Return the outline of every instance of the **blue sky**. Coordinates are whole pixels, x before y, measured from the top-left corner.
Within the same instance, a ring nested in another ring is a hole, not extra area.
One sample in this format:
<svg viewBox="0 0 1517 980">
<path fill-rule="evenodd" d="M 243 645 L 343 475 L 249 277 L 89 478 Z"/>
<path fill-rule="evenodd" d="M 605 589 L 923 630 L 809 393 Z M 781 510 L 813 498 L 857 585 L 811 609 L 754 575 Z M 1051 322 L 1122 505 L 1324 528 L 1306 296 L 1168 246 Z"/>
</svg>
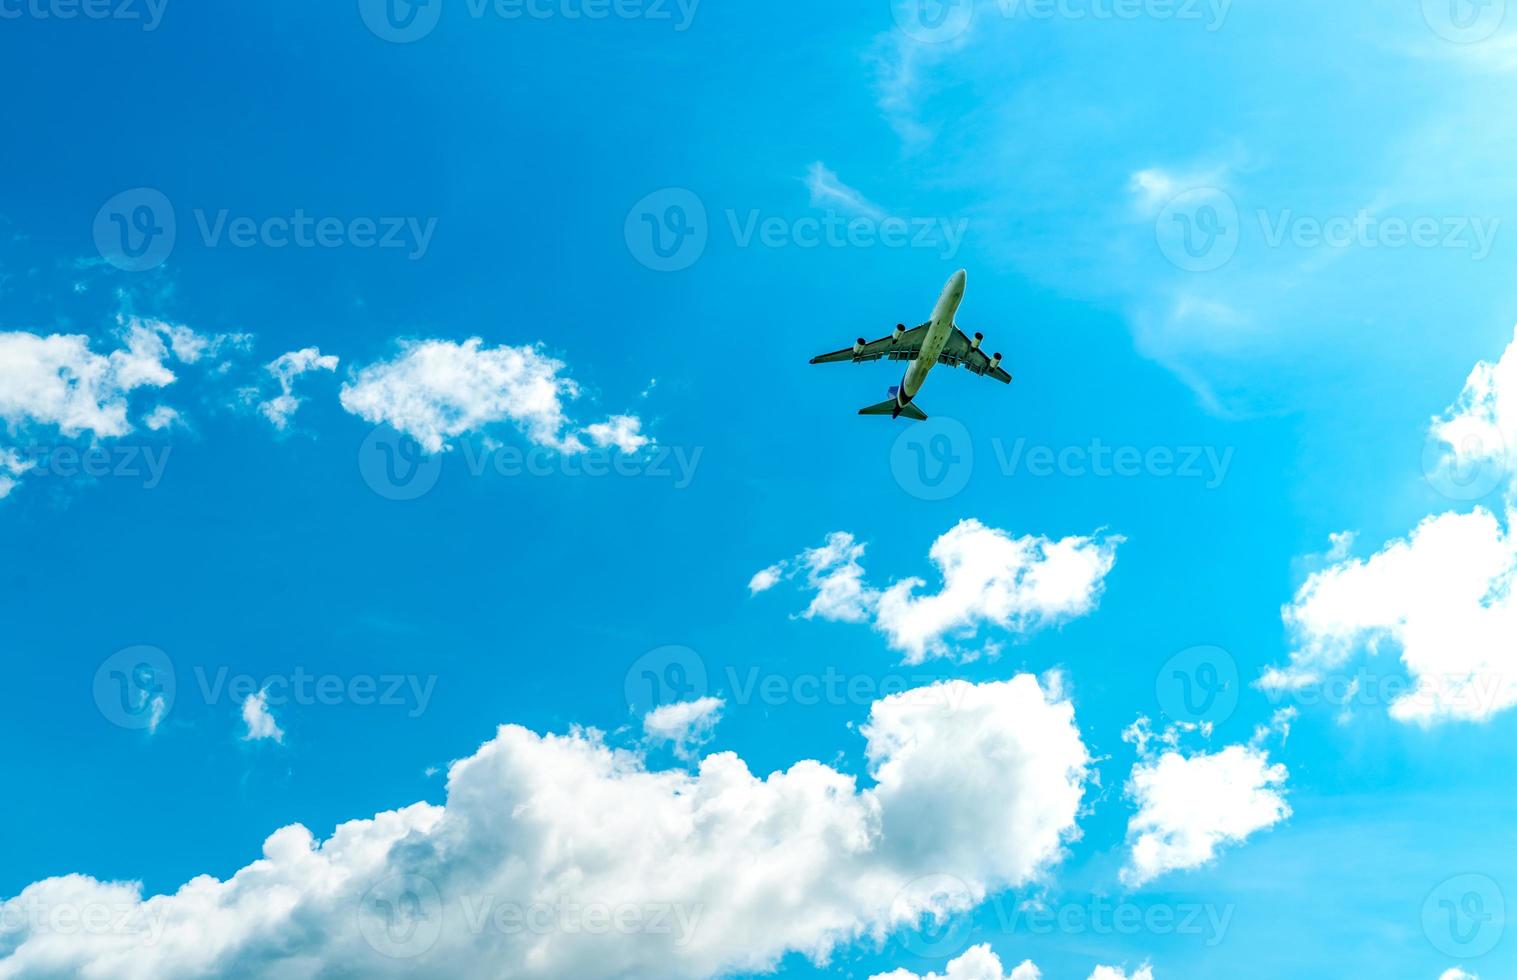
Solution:
<svg viewBox="0 0 1517 980">
<path fill-rule="evenodd" d="M 0 976 L 406 974 L 631 976 L 940 974 L 979 943 L 1046 976 L 1277 977 L 1511 975 L 1503 896 L 1517 886 L 1507 775 L 1515 762 L 1507 440 L 1517 437 L 1512 162 L 1517 20 L 1501 0 L 1347 5 L 1092 0 L 778 9 L 739 4 L 269 4 L 255 11 L 163 4 L 0 3 L 0 55 L 11 90 L 0 219 L 0 566 L 10 681 L 0 692 L 7 806 L 0 813 Z M 941 368 L 919 398 L 933 421 L 913 427 L 854 415 L 899 381 L 898 364 L 808 366 L 809 356 L 922 321 L 955 269 L 969 272 L 959 323 L 1007 358 L 1009 389 Z M 539 935 L 535 961 L 506 929 L 455 935 L 458 893 L 543 902 L 594 881 L 581 902 L 677 902 L 708 917 L 701 937 Z M 353 924 L 396 876 L 438 888 L 444 936 L 413 958 Z M 331 892 L 269 835 L 298 824 L 320 841 L 374 814 L 393 814 Z M 945 875 L 971 896 L 937 925 L 896 899 Z M 104 906 L 171 938 L 71 929 L 50 915 Z M 669 813 L 720 785 L 747 802 L 686 833 Z M 180 887 L 200 875 L 227 880 L 267 854 L 276 871 L 242 874 L 213 917 Z M 647 736 L 647 711 L 721 699 L 681 731 L 687 744 Z M 917 716 L 903 691 L 959 697 L 945 716 Z M 1145 834 L 1172 846 L 1150 867 L 1134 856 Z M 185 940 L 211 921 L 222 945 Z M 708 760 L 745 764 L 751 785 Z M 1106 927 L 1108 909 L 1144 924 Z"/>
</svg>

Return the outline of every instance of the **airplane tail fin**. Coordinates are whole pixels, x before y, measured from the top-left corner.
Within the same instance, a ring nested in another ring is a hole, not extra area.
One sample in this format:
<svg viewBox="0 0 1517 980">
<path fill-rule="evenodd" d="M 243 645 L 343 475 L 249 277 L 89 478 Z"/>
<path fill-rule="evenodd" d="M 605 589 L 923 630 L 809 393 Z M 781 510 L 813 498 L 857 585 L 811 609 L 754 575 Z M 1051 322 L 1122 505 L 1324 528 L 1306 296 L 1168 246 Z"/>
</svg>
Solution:
<svg viewBox="0 0 1517 980">
<path fill-rule="evenodd" d="M 900 416 L 919 421 L 926 421 L 928 416 L 912 403 L 899 408 L 895 397 L 878 404 L 860 409 L 858 415 L 881 415 Z"/>
</svg>

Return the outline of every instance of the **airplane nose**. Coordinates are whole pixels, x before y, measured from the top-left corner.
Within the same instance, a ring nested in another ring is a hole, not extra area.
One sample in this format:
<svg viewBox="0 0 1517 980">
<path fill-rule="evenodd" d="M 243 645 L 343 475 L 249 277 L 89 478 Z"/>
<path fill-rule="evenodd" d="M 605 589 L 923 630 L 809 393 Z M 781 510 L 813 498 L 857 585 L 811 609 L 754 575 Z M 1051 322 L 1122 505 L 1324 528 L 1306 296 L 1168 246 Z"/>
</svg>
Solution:
<svg viewBox="0 0 1517 980">
<path fill-rule="evenodd" d="M 961 269 L 954 274 L 951 282 L 957 291 L 962 292 L 965 288 L 967 277 L 965 270 Z"/>
</svg>

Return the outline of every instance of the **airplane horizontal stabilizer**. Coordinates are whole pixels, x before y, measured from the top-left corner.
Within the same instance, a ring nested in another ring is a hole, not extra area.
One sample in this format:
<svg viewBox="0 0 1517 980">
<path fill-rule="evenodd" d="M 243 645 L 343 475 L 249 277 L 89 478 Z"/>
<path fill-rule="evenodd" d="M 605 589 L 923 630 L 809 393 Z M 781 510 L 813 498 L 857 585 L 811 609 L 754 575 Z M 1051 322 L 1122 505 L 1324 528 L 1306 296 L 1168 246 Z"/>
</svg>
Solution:
<svg viewBox="0 0 1517 980">
<path fill-rule="evenodd" d="M 858 415 L 897 415 L 898 407 L 896 400 L 892 398 L 878 404 L 860 409 Z M 905 406 L 899 408 L 899 415 L 915 420 L 922 421 L 927 420 L 928 416 L 913 404 L 909 403 Z"/>
</svg>

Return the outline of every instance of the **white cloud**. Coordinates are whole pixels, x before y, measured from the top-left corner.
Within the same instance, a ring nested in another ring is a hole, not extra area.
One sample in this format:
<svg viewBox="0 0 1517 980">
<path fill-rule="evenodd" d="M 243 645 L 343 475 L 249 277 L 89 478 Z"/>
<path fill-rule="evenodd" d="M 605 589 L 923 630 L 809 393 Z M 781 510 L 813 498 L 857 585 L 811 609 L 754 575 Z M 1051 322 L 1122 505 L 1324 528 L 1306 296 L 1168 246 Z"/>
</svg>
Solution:
<svg viewBox="0 0 1517 980">
<path fill-rule="evenodd" d="M 871 622 L 912 665 L 930 657 L 973 656 L 983 651 L 956 650 L 951 641 L 973 640 L 985 624 L 1019 635 L 1062 623 L 1094 610 L 1122 539 L 1118 536 L 1069 537 L 1056 541 L 1040 536 L 1011 537 L 1008 533 L 967 518 L 935 541 L 928 554 L 943 580 L 937 593 L 917 594 L 928 583 L 918 578 L 906 578 L 881 591 L 866 585 L 860 560 L 866 547 L 845 532 L 834 532 L 822 546 L 758 572 L 748 584 L 752 594 L 771 588 L 782 576 L 805 573 L 806 585 L 816 593 L 802 617 L 849 622 Z M 997 650 L 992 640 L 985 649 L 990 652 Z"/>
<path fill-rule="evenodd" d="M 813 207 L 836 208 L 850 214 L 879 220 L 886 216 L 885 210 L 870 201 L 859 191 L 843 183 L 834 172 L 819 161 L 813 163 L 808 170 L 805 182 L 810 194 L 810 203 Z"/>
<path fill-rule="evenodd" d="M 647 713 L 643 720 L 644 734 L 653 743 L 670 742 L 676 755 L 680 758 L 690 760 L 701 746 L 710 740 L 725 704 L 721 698 L 707 696 L 694 701 L 672 703 L 660 706 Z"/>
<path fill-rule="evenodd" d="M 1478 976 L 1467 972 L 1459 968 L 1455 967 L 1447 970 L 1440 974 L 1439 980 L 1479 980 Z"/>
<path fill-rule="evenodd" d="M 246 741 L 270 739 L 282 744 L 285 734 L 269 711 L 267 705 L 266 691 L 259 691 L 245 698 L 241 708 L 241 714 L 247 730 L 242 738 Z"/>
<path fill-rule="evenodd" d="M 1448 448 L 1439 475 L 1456 479 L 1462 473 L 1468 477 L 1473 468 L 1494 467 L 1500 471 L 1494 475 L 1510 475 L 1517 461 L 1509 449 L 1517 446 L 1517 330 L 1513 339 L 1497 362 L 1481 361 L 1472 370 L 1458 399 L 1442 417 L 1433 420 L 1431 434 Z"/>
<path fill-rule="evenodd" d="M 298 824 L 278 831 L 265 842 L 263 856 L 224 881 L 199 876 L 172 894 L 143 899 L 136 883 L 107 884 L 76 875 L 34 883 L 4 907 L 5 977 L 97 976 L 139 980 L 215 975 L 261 977 L 337 975 L 562 978 L 661 977 L 670 980 L 769 970 L 791 952 L 820 961 L 839 945 L 864 937 L 877 943 L 930 910 L 955 911 L 1046 874 L 1074 834 L 1089 761 L 1068 701 L 1050 698 L 1031 675 L 977 686 L 954 680 L 954 698 L 897 695 L 875 703 L 863 729 L 872 788 L 819 762 L 805 761 L 760 779 L 732 752 L 709 755 L 695 772 L 649 770 L 640 754 L 608 747 L 593 731 L 544 736 L 506 725 L 475 754 L 449 767 L 446 805 L 419 804 L 342 825 L 323 843 Z M 111 930 L 56 932 L 25 909 L 105 903 L 115 911 Z M 908 887 L 926 876 L 957 878 L 962 889 Z"/>
<path fill-rule="evenodd" d="M 18 452 L 0 446 L 0 499 L 6 497 L 14 488 L 17 484 L 17 479 L 34 466 L 36 462 L 23 458 Z"/>
<path fill-rule="evenodd" d="M 748 586 L 751 596 L 769 590 L 780 582 L 784 574 L 785 563 L 777 563 L 755 573 L 750 580 Z"/>
<path fill-rule="evenodd" d="M 1159 214 L 1166 204 L 1183 192 L 1211 188 L 1221 190 L 1229 176 L 1226 167 L 1180 173 L 1156 167 L 1136 171 L 1129 177 L 1129 191 L 1133 195 L 1135 207 L 1141 217 L 1151 219 Z"/>
<path fill-rule="evenodd" d="M 123 337 L 124 346 L 101 355 L 93 352 L 89 338 L 81 335 L 40 335 L 22 332 L 0 333 L 0 417 L 12 430 L 29 425 L 53 426 L 69 438 L 87 434 L 101 438 L 122 436 L 133 430 L 127 418 L 129 393 L 141 387 L 163 388 L 177 380 L 168 366 L 170 347 L 167 341 L 186 329 L 132 320 Z M 172 347 L 198 358 L 194 344 L 181 338 Z"/>
<path fill-rule="evenodd" d="M 147 414 L 143 418 L 143 423 L 150 431 L 162 431 L 184 423 L 183 417 L 179 411 L 166 405 L 157 405 Z"/>
<path fill-rule="evenodd" d="M 1093 971 L 1088 980 L 1152 980 L 1153 974 L 1151 967 L 1145 964 L 1130 974 L 1119 968 L 1110 966 L 1099 966 Z"/>
<path fill-rule="evenodd" d="M 944 974 L 930 973 L 919 975 L 905 969 L 898 969 L 888 973 L 875 975 L 869 980 L 1041 980 L 1042 974 L 1030 960 L 1026 960 L 1007 973 L 1003 973 L 1002 963 L 987 943 L 969 948 L 962 956 L 948 962 Z M 1146 964 L 1130 975 L 1120 968 L 1102 965 L 1096 967 L 1087 980 L 1152 980 L 1152 969 Z"/>
<path fill-rule="evenodd" d="M 1367 560 L 1347 556 L 1353 538 L 1335 534 L 1328 567 L 1311 575 L 1282 614 L 1296 642 L 1287 664 L 1267 670 L 1258 683 L 1269 692 L 1292 691 L 1322 685 L 1334 674 L 1352 675 L 1338 687 L 1358 692 L 1359 658 L 1374 658 L 1390 650 L 1398 654 L 1409 684 L 1391 697 L 1392 683 L 1381 684 L 1392 718 L 1425 726 L 1452 720 L 1483 721 L 1517 703 L 1517 597 L 1512 589 L 1517 572 L 1517 544 L 1510 533 L 1514 503 L 1508 482 L 1505 518 L 1479 506 L 1466 513 L 1449 512 L 1425 518 L 1406 538 L 1389 541 Z M 1430 425 L 1431 436 L 1447 453 L 1428 468 L 1433 485 L 1457 494 L 1464 487 L 1483 496 L 1510 480 L 1514 459 L 1507 449 L 1517 441 L 1517 342 L 1515 338 L 1498 361 L 1477 363 L 1456 402 Z"/>
<path fill-rule="evenodd" d="M 565 410 L 565 403 L 579 396 L 581 388 L 564 373 L 565 365 L 532 346 L 486 348 L 477 336 L 461 343 L 443 340 L 405 340 L 395 358 L 363 367 L 339 392 L 343 408 L 371 423 L 385 423 L 413 437 L 427 452 L 440 453 L 453 438 L 504 422 L 515 424 L 534 444 L 571 453 L 586 449 Z M 647 443 L 637 419 L 630 416 L 615 416 L 609 421 L 581 431 L 601 446 L 639 447 Z"/>
<path fill-rule="evenodd" d="M 1517 569 L 1517 544 L 1495 514 L 1478 507 L 1467 514 L 1447 513 L 1425 519 L 1406 539 L 1390 542 L 1369 559 L 1348 559 L 1311 575 L 1284 612 L 1285 620 L 1297 641 L 1288 665 L 1268 672 L 1259 683 L 1268 690 L 1290 690 L 1317 685 L 1333 672 L 1350 670 L 1361 651 L 1373 657 L 1386 645 L 1398 650 L 1411 686 L 1388 706 L 1392 718 L 1424 724 L 1454 719 L 1483 720 L 1517 703 L 1517 598 L 1511 589 Z"/>
<path fill-rule="evenodd" d="M 586 426 L 583 431 L 598 448 L 614 447 L 624 453 L 634 453 L 650 444 L 652 440 L 641 432 L 641 421 L 637 416 L 623 415 L 610 416 L 607 421 Z"/>
<path fill-rule="evenodd" d="M 1128 825 L 1129 860 L 1119 875 L 1123 883 L 1135 888 L 1171 871 L 1199 868 L 1213 860 L 1221 848 L 1241 843 L 1254 833 L 1274 826 L 1292 814 L 1283 794 L 1289 771 L 1281 764 L 1271 764 L 1262 743 L 1271 729 L 1261 729 L 1250 743 L 1230 745 L 1218 751 L 1187 754 L 1180 747 L 1176 728 L 1154 737 L 1143 717 L 1122 735 L 1137 746 L 1140 757 L 1131 772 L 1125 791 L 1138 808 Z M 1283 736 L 1293 713 L 1277 713 L 1273 723 Z M 1151 740 L 1164 746 L 1163 750 L 1151 749 Z"/>
<path fill-rule="evenodd" d="M 38 430 L 52 438 L 102 440 L 122 437 L 134 431 L 128 416 L 131 394 L 141 389 L 163 389 L 177 380 L 170 363 L 193 364 L 229 343 L 242 343 L 242 337 L 205 336 L 183 326 L 131 316 L 118 319 L 118 348 L 97 354 L 87 336 L 70 334 L 41 335 L 27 332 L 0 332 L 0 422 L 8 439 L 19 442 Z M 6 496 L 32 464 L 11 448 L 0 444 L 0 497 Z M 159 405 L 143 419 L 149 429 L 160 430 L 180 418 L 174 409 Z"/>
<path fill-rule="evenodd" d="M 1031 961 L 1025 961 L 1005 974 L 1001 961 L 986 943 L 969 948 L 962 956 L 948 962 L 944 974 L 930 973 L 919 975 L 905 969 L 898 969 L 889 973 L 873 975 L 869 980 L 1040 980 L 1041 973 Z"/>
<path fill-rule="evenodd" d="M 269 400 L 259 403 L 258 408 L 277 430 L 285 430 L 302 401 L 293 394 L 295 379 L 308 372 L 319 371 L 336 372 L 340 359 L 334 355 L 322 355 L 318 347 L 309 347 L 284 353 L 267 365 L 266 369 L 280 387 L 280 394 Z"/>
</svg>

